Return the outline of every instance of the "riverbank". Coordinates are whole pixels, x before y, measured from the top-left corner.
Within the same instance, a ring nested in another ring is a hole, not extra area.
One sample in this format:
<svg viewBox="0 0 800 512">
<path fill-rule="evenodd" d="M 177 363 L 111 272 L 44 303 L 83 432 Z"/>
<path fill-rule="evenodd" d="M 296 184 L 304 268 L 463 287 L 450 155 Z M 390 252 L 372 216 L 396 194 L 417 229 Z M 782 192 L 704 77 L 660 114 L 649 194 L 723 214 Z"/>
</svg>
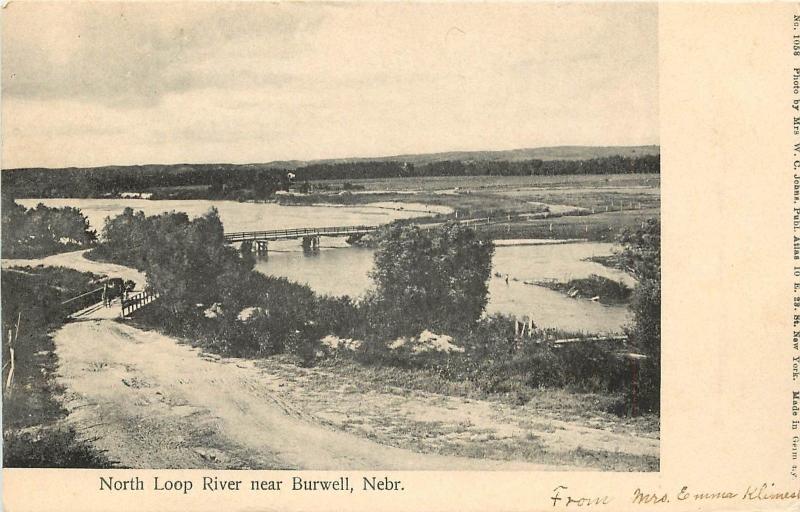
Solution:
<svg viewBox="0 0 800 512">
<path fill-rule="evenodd" d="M 575 299 L 586 299 L 599 302 L 608 305 L 619 305 L 628 303 L 632 293 L 632 289 L 622 282 L 614 281 L 604 277 L 593 274 L 586 278 L 574 279 L 565 282 L 561 282 L 556 280 L 540 281 L 534 282 L 533 284 L 563 293 L 569 297 Z"/>
</svg>

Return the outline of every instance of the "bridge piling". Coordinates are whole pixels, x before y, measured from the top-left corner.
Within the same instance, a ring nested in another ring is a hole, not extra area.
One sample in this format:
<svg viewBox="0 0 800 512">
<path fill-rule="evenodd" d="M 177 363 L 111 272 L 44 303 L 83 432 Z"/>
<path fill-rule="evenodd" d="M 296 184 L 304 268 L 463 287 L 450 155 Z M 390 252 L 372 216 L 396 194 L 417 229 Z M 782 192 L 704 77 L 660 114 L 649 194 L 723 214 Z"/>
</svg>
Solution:
<svg viewBox="0 0 800 512">
<path fill-rule="evenodd" d="M 305 253 L 313 252 L 317 252 L 319 249 L 320 238 L 317 234 L 316 236 L 306 236 L 302 237 L 302 248 Z"/>
<path fill-rule="evenodd" d="M 257 251 L 256 251 L 258 255 L 267 255 L 268 253 L 268 241 L 256 241 Z"/>
</svg>

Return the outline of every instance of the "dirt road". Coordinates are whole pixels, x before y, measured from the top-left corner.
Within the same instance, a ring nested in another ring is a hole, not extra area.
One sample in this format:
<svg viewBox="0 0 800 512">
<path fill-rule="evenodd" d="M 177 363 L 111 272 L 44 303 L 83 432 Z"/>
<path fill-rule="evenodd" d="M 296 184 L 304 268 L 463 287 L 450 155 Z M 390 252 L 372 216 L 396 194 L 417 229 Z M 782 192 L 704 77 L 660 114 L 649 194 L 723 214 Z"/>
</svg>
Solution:
<svg viewBox="0 0 800 512">
<path fill-rule="evenodd" d="M 141 289 L 145 286 L 146 278 L 144 274 L 132 268 L 116 264 L 92 261 L 83 256 L 89 249 L 56 254 L 42 258 L 30 259 L 2 259 L 2 268 L 30 266 L 34 267 L 39 265 L 70 268 L 82 272 L 88 272 L 135 281 L 137 289 Z"/>
<path fill-rule="evenodd" d="M 527 469 L 531 470 L 568 469 L 564 467 L 422 454 L 387 446 L 323 426 L 271 393 L 269 380 L 251 361 L 211 357 L 158 333 L 143 331 L 112 320 L 90 320 L 66 324 L 54 337 L 59 361 L 59 382 L 67 390 L 65 407 L 70 411 L 67 421 L 122 466 L 146 468 L 267 468 L 336 469 Z"/>
</svg>

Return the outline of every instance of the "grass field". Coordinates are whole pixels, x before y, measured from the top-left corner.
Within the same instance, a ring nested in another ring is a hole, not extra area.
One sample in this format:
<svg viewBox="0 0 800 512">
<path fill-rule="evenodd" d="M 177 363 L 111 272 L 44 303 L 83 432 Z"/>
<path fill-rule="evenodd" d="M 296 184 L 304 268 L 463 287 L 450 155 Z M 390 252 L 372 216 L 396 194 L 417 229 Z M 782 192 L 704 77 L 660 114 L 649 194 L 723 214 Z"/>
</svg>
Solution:
<svg viewBox="0 0 800 512">
<path fill-rule="evenodd" d="M 312 183 L 312 194 L 281 197 L 281 204 L 313 204 L 317 203 L 364 204 L 379 201 L 416 202 L 450 207 L 456 212 L 453 217 L 461 218 L 490 218 L 486 225 L 478 228 L 496 238 L 546 238 L 563 239 L 582 238 L 600 241 L 612 241 L 622 229 L 639 225 L 646 219 L 660 216 L 660 179 L 658 175 L 627 175 L 520 176 L 482 176 L 374 179 L 351 181 L 328 181 Z M 340 192 L 346 182 L 364 188 L 353 192 Z M 532 215 L 550 211 L 546 218 L 542 215 Z"/>
<path fill-rule="evenodd" d="M 340 188 L 346 183 L 363 186 L 365 191 L 432 191 L 452 189 L 458 187 L 465 190 L 525 187 L 539 187 L 600 186 L 628 187 L 635 186 L 659 187 L 660 175 L 650 174 L 611 174 L 609 175 L 561 175 L 547 176 L 543 175 L 525 176 L 448 176 L 347 180 L 326 180 L 312 181 L 311 185 L 326 185 Z"/>
</svg>

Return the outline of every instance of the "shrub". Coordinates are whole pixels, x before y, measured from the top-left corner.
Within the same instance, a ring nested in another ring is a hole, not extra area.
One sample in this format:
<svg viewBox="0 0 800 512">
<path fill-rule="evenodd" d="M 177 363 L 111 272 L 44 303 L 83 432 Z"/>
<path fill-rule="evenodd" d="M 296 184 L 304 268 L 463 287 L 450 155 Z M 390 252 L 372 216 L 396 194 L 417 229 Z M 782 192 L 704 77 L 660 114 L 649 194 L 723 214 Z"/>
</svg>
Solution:
<svg viewBox="0 0 800 512">
<path fill-rule="evenodd" d="M 39 468 L 109 468 L 113 465 L 103 454 L 98 452 L 87 442 L 78 440 L 74 429 L 44 428 L 34 432 L 23 432 L 5 431 L 3 437 L 3 466 L 8 467 Z"/>
<path fill-rule="evenodd" d="M 2 199 L 2 240 L 0 244 L 3 257 L 8 258 L 20 257 L 25 258 L 42 257 L 52 254 L 91 246 L 96 240 L 96 232 L 90 229 L 89 222 L 79 209 L 73 207 L 53 208 L 47 207 L 40 203 L 34 208 L 27 209 L 13 201 L 10 197 L 4 195 Z"/>
<path fill-rule="evenodd" d="M 658 219 L 648 219 L 639 230 L 627 230 L 620 235 L 619 241 L 625 247 L 620 256 L 624 266 L 632 271 L 638 282 L 631 301 L 631 309 L 634 315 L 634 323 L 628 330 L 629 339 L 648 358 L 641 363 L 640 376 L 640 407 L 644 410 L 660 410 L 660 361 L 661 335 L 660 326 L 661 304 L 660 223 Z"/>
<path fill-rule="evenodd" d="M 474 230 L 462 225 L 451 223 L 439 228 L 421 229 L 416 226 L 393 225 L 384 232 L 375 255 L 374 269 L 371 274 L 376 286 L 372 299 L 372 307 L 380 325 L 384 325 L 387 332 L 394 335 L 415 334 L 427 328 L 440 332 L 463 332 L 473 328 L 483 312 L 488 300 L 488 284 L 494 247 L 491 241 L 478 237 Z"/>
<path fill-rule="evenodd" d="M 15 368 L 11 391 L 3 389 L 3 464 L 8 467 L 109 467 L 110 463 L 88 443 L 76 439 L 74 430 L 58 427 L 66 412 L 55 398 L 56 386 L 52 379 L 56 369 L 56 360 L 52 338 L 47 333 L 61 325 L 68 311 L 60 303 L 96 287 L 97 276 L 59 267 L 29 267 L 24 269 L 2 269 L 2 321 L 3 359 L 8 361 L 10 354 L 10 341 L 14 338 Z M 2 382 L 6 382 L 10 366 L 4 365 Z M 8 337 L 7 333 L 16 331 L 19 324 L 19 336 Z"/>
<path fill-rule="evenodd" d="M 317 350 L 320 348 L 319 338 L 310 335 L 301 331 L 295 331 L 288 334 L 285 338 L 284 345 L 286 352 L 294 356 L 298 359 L 300 365 L 308 367 L 312 365 L 315 359 Z"/>
</svg>

